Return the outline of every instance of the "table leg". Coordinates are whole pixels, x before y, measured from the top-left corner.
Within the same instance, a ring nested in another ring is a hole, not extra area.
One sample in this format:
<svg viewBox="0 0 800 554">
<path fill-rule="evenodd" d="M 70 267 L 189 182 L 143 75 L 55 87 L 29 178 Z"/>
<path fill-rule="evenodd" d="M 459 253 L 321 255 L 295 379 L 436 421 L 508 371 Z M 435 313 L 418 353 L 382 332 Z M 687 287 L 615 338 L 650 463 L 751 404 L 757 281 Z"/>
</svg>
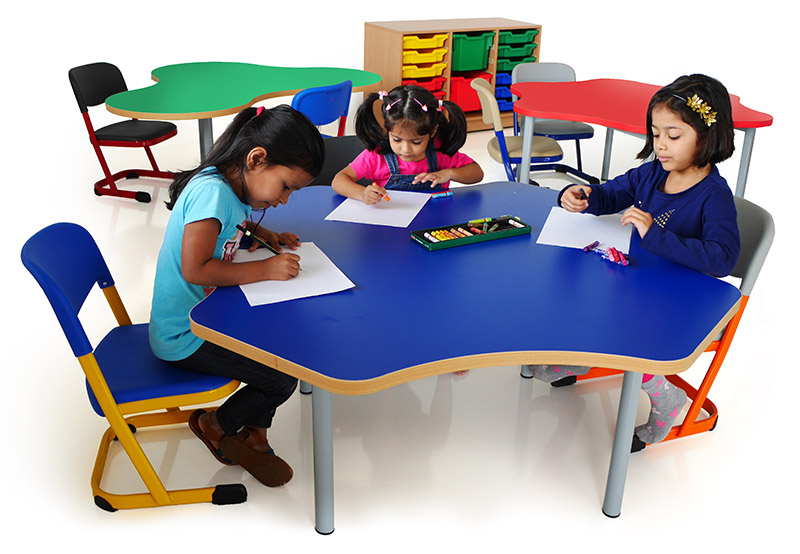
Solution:
<svg viewBox="0 0 800 554">
<path fill-rule="evenodd" d="M 626 371 L 624 375 L 616 427 L 608 476 L 604 502 L 602 511 L 606 516 L 614 518 L 620 515 L 624 488 L 628 465 L 642 379 L 643 375 L 637 372 Z"/>
<path fill-rule="evenodd" d="M 334 530 L 334 484 L 333 451 L 332 402 L 332 393 L 314 386 L 312 398 L 313 439 L 314 475 L 315 509 L 315 528 L 318 533 L 325 535 L 331 534 Z"/>
<path fill-rule="evenodd" d="M 744 130 L 745 134 L 738 174 L 735 195 L 743 198 L 745 189 L 750 163 L 756 129 L 754 128 L 749 128 Z"/>
<path fill-rule="evenodd" d="M 610 169 L 610 163 L 611 153 L 613 141 L 613 134 L 614 130 L 609 127 L 606 130 L 605 145 L 601 173 L 601 181 L 607 181 Z"/>
<path fill-rule="evenodd" d="M 212 118 L 198 119 L 199 129 L 200 151 L 201 157 L 201 161 L 204 161 L 208 154 L 213 144 L 213 139 Z"/>
<path fill-rule="evenodd" d="M 523 145 L 520 162 L 517 173 L 519 182 L 527 184 L 529 183 L 530 166 L 531 160 L 533 137 L 533 128 L 534 126 L 532 117 L 524 116 L 522 122 Z"/>
</svg>

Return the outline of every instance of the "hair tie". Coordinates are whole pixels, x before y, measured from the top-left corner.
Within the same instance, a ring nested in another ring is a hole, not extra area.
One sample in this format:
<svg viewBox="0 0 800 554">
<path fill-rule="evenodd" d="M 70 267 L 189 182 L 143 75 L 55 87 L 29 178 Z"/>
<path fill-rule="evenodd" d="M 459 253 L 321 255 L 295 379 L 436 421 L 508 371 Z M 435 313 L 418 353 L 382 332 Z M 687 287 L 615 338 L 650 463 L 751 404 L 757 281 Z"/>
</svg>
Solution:
<svg viewBox="0 0 800 554">
<path fill-rule="evenodd" d="M 440 98 L 438 101 L 438 105 L 437 110 L 439 112 L 441 112 L 443 107 L 443 102 Z"/>
<path fill-rule="evenodd" d="M 416 97 L 412 99 L 419 105 L 422 110 L 422 111 L 427 112 L 428 110 L 428 109 L 427 105 L 422 104 Z"/>
<path fill-rule="evenodd" d="M 263 112 L 265 108 L 263 106 L 259 106 L 256 108 L 256 112 L 255 117 L 257 117 Z"/>
<path fill-rule="evenodd" d="M 386 105 L 385 109 L 387 112 L 396 104 L 401 101 L 401 98 L 399 98 L 389 104 Z"/>
<path fill-rule="evenodd" d="M 378 92 L 378 94 L 379 100 L 383 100 L 388 94 L 388 92 L 384 90 L 382 90 Z"/>
</svg>

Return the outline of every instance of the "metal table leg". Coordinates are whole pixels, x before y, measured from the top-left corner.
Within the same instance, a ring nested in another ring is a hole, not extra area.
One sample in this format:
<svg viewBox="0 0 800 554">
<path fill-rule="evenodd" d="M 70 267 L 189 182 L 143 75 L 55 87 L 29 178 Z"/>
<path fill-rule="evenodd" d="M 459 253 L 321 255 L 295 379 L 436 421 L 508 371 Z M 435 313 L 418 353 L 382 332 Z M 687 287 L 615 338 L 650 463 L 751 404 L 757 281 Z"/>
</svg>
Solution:
<svg viewBox="0 0 800 554">
<path fill-rule="evenodd" d="M 749 128 L 744 130 L 745 134 L 736 186 L 735 195 L 742 198 L 744 195 L 747 178 L 748 175 L 756 128 Z"/>
<path fill-rule="evenodd" d="M 325 535 L 331 534 L 334 530 L 334 484 L 333 451 L 332 402 L 332 393 L 314 386 L 312 398 L 313 437 L 314 477 L 315 507 L 315 528 L 318 533 Z"/>
<path fill-rule="evenodd" d="M 204 161 L 213 144 L 213 136 L 212 121 L 210 118 L 198 119 L 201 161 Z"/>
<path fill-rule="evenodd" d="M 620 515 L 625 482 L 630 455 L 631 445 L 642 379 L 643 375 L 637 372 L 626 371 L 624 375 L 616 427 L 603 507 L 603 512 L 606 516 L 614 518 Z"/>
</svg>

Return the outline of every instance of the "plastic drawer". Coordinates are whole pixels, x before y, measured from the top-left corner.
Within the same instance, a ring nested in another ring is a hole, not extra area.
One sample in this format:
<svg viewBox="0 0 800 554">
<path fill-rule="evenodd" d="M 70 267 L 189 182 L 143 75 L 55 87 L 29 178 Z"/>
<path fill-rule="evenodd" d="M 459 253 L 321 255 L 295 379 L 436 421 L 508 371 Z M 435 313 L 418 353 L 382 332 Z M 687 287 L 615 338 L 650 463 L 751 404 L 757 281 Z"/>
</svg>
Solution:
<svg viewBox="0 0 800 554">
<path fill-rule="evenodd" d="M 441 91 L 446 80 L 444 77 L 433 77 L 435 78 L 417 80 L 411 79 L 404 79 L 402 82 L 403 85 L 412 85 L 419 86 L 428 90 L 432 92 Z"/>
<path fill-rule="evenodd" d="M 526 30 L 515 30 L 499 31 L 499 45 L 510 44 L 522 44 L 531 42 L 536 35 L 537 37 L 539 30 L 537 29 L 530 29 Z"/>
<path fill-rule="evenodd" d="M 497 100 L 499 111 L 504 112 L 513 110 L 513 102 L 509 100 L 501 99 Z"/>
<path fill-rule="evenodd" d="M 498 59 L 497 66 L 498 71 L 508 72 L 512 71 L 515 66 L 521 63 L 532 63 L 536 61 L 536 56 L 528 56 L 528 57 L 513 59 Z"/>
<path fill-rule="evenodd" d="M 468 74 L 457 76 L 451 76 L 450 83 L 450 100 L 459 105 L 464 112 L 480 110 L 481 108 L 480 100 L 477 93 L 470 85 L 471 81 L 476 78 L 483 78 L 491 83 L 491 74 L 480 71 L 476 71 Z"/>
<path fill-rule="evenodd" d="M 498 58 L 509 58 L 530 56 L 538 45 L 534 43 L 518 46 L 514 46 L 502 45 L 498 47 Z"/>
<path fill-rule="evenodd" d="M 511 94 L 510 87 L 506 86 L 495 86 L 495 97 L 499 99 L 502 98 L 511 98 Z"/>
<path fill-rule="evenodd" d="M 402 65 L 402 78 L 423 78 L 440 76 L 443 72 L 446 66 L 446 63 L 436 63 L 428 66 L 408 65 Z"/>
<path fill-rule="evenodd" d="M 417 49 L 440 48 L 443 46 L 448 36 L 447 34 L 434 34 L 436 35 L 426 37 L 414 35 L 403 36 L 403 49 Z"/>
<path fill-rule="evenodd" d="M 447 48 L 439 48 L 431 50 L 403 50 L 403 64 L 434 63 L 442 61 L 447 52 Z"/>
<path fill-rule="evenodd" d="M 488 64 L 488 52 L 491 48 L 494 38 L 494 31 L 487 31 L 479 34 L 453 33 L 452 68 L 455 71 L 481 70 L 486 68 Z"/>
<path fill-rule="evenodd" d="M 512 85 L 512 77 L 511 73 L 497 72 L 495 83 L 498 85 Z"/>
</svg>

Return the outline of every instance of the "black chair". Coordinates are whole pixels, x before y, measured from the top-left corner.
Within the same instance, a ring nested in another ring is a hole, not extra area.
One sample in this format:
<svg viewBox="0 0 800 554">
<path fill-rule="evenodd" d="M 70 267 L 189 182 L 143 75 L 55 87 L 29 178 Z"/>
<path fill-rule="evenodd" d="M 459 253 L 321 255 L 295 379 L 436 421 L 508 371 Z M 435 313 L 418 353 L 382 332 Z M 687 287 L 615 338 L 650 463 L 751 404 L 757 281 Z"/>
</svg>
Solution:
<svg viewBox="0 0 800 554">
<path fill-rule="evenodd" d="M 134 119 L 126 120 L 95 129 L 89 117 L 88 108 L 102 104 L 111 95 L 128 90 L 120 70 L 112 64 L 100 62 L 76 67 L 69 70 L 69 79 L 84 120 L 90 139 L 105 176 L 94 185 L 95 194 L 130 198 L 146 203 L 152 199 L 148 192 L 119 190 L 115 182 L 121 178 L 134 179 L 140 176 L 173 179 L 173 174 L 159 169 L 151 151 L 150 147 L 177 135 L 177 127 L 172 123 L 160 121 L 145 121 Z M 128 169 L 112 174 L 101 150 L 101 146 L 114 147 L 143 147 L 153 169 Z"/>
<path fill-rule="evenodd" d="M 333 179 L 337 173 L 343 169 L 359 155 L 364 149 L 363 143 L 354 135 L 345 135 L 347 136 L 328 137 L 323 139 L 325 147 L 325 161 L 320 174 L 312 181 L 311 185 L 331 185 Z"/>
</svg>

